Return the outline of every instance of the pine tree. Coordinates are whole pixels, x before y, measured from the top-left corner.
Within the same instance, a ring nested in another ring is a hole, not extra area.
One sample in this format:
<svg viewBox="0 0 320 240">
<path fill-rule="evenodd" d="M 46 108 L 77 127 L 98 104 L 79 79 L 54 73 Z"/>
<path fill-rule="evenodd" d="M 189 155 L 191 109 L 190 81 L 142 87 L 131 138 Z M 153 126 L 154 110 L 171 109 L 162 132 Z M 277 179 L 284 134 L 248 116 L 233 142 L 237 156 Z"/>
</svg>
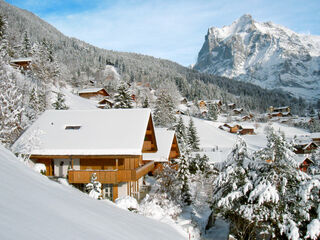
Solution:
<svg viewBox="0 0 320 240">
<path fill-rule="evenodd" d="M 102 198 L 101 184 L 98 180 L 97 182 L 97 177 L 96 173 L 92 173 L 90 180 L 90 184 L 89 182 L 86 186 L 87 191 L 89 192 L 89 196 L 95 199 L 101 200 Z"/>
<path fill-rule="evenodd" d="M 5 62 L 3 63 L 7 63 L 9 62 L 8 47 L 9 47 L 8 40 L 7 30 L 8 28 L 8 24 L 7 20 L 4 16 L 0 15 L 0 58 L 3 60 L 0 60 Z"/>
<path fill-rule="evenodd" d="M 128 85 L 125 83 L 123 83 L 118 87 L 117 92 L 114 97 L 115 105 L 114 103 L 114 108 L 132 108 L 132 100 L 128 90 Z"/>
<path fill-rule="evenodd" d="M 189 151 L 186 151 L 179 159 L 178 179 L 180 180 L 181 188 L 180 192 L 181 194 L 180 198 L 183 205 L 190 205 L 191 203 L 191 196 L 189 186 L 189 179 L 190 175 L 189 168 L 189 161 L 190 155 Z"/>
<path fill-rule="evenodd" d="M 189 123 L 187 131 L 187 143 L 191 150 L 194 151 L 198 151 L 200 150 L 199 143 L 200 141 L 198 136 L 197 133 L 196 127 L 194 125 L 193 119 L 190 117 Z"/>
<path fill-rule="evenodd" d="M 172 128 L 176 120 L 175 115 L 174 108 L 174 104 L 172 99 L 170 95 L 167 94 L 165 90 L 160 90 L 158 95 L 157 96 L 155 107 L 153 114 L 154 120 L 155 125 L 163 127 Z"/>
<path fill-rule="evenodd" d="M 17 85 L 16 79 L 14 71 L 11 67 L 6 65 L 2 62 L 0 65 L 0 120 L 0 139 L 1 143 L 8 147 L 17 139 L 24 128 L 22 119 L 24 110 L 23 105 L 23 97 L 19 88 Z"/>
<path fill-rule="evenodd" d="M 217 120 L 219 111 L 217 105 L 212 103 L 209 103 L 208 106 L 208 111 L 207 115 L 209 119 L 215 121 Z"/>
<path fill-rule="evenodd" d="M 35 89 L 37 88 L 33 87 L 29 95 L 29 100 L 27 105 L 26 114 L 30 122 L 31 123 L 36 120 L 41 113 L 45 111 L 46 107 L 46 97 L 44 91 L 39 88 Z"/>
<path fill-rule="evenodd" d="M 56 101 L 51 105 L 55 108 L 53 109 L 60 110 L 67 110 L 68 108 L 66 104 L 65 103 L 64 95 L 62 93 L 58 93 L 57 96 L 57 97 Z"/>
<path fill-rule="evenodd" d="M 231 231 L 238 239 L 274 238 L 281 238 L 298 239 L 312 234 L 311 227 L 318 216 L 317 212 L 319 201 L 320 180 L 311 177 L 297 169 L 298 165 L 295 161 L 291 145 L 285 141 L 284 135 L 270 130 L 267 136 L 268 141 L 267 147 L 256 152 L 253 159 L 248 154 L 245 142 L 240 138 L 229 157 L 220 167 L 221 171 L 214 183 L 214 190 L 212 204 L 213 209 L 231 221 Z"/>
<path fill-rule="evenodd" d="M 29 57 L 31 54 L 31 47 L 32 49 L 29 37 L 27 32 L 25 32 L 23 38 L 21 46 L 21 51 L 20 49 L 21 55 L 21 56 L 25 57 Z"/>
<path fill-rule="evenodd" d="M 179 146 L 181 151 L 184 152 L 186 147 L 187 139 L 186 132 L 186 128 L 183 121 L 181 114 L 179 118 L 179 119 L 176 125 L 175 126 L 175 131 Z"/>
<path fill-rule="evenodd" d="M 149 101 L 147 96 L 146 96 L 143 103 L 142 107 L 145 108 L 149 108 Z"/>
</svg>

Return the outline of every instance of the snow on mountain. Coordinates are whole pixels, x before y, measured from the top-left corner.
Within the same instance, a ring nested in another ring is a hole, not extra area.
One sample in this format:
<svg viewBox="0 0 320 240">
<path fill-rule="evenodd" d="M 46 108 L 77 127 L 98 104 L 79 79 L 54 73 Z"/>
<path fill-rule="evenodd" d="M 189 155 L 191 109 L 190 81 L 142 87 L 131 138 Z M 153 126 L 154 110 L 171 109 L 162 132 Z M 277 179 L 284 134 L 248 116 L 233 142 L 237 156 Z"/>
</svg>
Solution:
<svg viewBox="0 0 320 240">
<path fill-rule="evenodd" d="M 0 146 L 0 187 L 1 191 L 0 206 L 1 211 L 0 218 L 0 239 L 30 239 L 34 240 L 39 239 L 121 239 L 125 240 L 130 239 L 170 239 L 175 240 L 185 239 L 170 226 L 159 222 L 118 208 L 108 201 L 98 201 L 90 198 L 85 194 L 73 188 L 54 182 L 20 163 L 12 153 Z"/>
<path fill-rule="evenodd" d="M 271 22 L 260 23 L 253 20 L 250 15 L 244 15 L 230 25 L 221 28 L 211 27 L 205 37 L 205 41 L 198 55 L 197 63 L 194 68 L 203 72 L 211 73 L 216 75 L 228 77 L 243 81 L 250 82 L 265 88 L 280 88 L 293 94 L 310 100 L 320 99 L 320 36 L 314 36 L 296 33 L 289 29 Z"/>
</svg>

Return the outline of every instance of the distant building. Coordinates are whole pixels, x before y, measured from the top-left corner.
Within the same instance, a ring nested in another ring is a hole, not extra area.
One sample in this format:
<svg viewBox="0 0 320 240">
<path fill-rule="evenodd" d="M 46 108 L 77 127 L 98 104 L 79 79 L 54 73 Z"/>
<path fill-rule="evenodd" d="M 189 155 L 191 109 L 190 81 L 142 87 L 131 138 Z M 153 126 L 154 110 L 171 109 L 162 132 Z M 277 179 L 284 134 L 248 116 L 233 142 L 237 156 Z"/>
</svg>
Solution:
<svg viewBox="0 0 320 240">
<path fill-rule="evenodd" d="M 31 61 L 32 63 L 32 58 L 19 58 L 17 59 L 13 59 L 10 61 L 10 65 L 11 65 L 16 68 L 21 68 L 25 70 L 29 69 L 30 67 Z"/>
<path fill-rule="evenodd" d="M 87 88 L 89 89 L 84 89 L 79 91 L 78 93 L 80 97 L 87 98 L 87 99 L 98 98 L 104 98 L 108 96 L 110 96 L 104 88 Z"/>
</svg>

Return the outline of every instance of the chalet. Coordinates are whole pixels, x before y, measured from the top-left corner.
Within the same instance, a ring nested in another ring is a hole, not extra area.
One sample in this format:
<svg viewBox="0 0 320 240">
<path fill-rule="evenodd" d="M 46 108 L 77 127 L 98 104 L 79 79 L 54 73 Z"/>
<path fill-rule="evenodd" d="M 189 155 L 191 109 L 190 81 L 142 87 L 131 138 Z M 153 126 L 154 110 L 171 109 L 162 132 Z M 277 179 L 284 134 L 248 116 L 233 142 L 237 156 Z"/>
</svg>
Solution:
<svg viewBox="0 0 320 240">
<path fill-rule="evenodd" d="M 112 108 L 112 107 L 114 103 L 114 101 L 108 98 L 103 98 L 105 99 L 100 100 L 98 103 L 97 107 L 103 109 L 108 108 Z"/>
<path fill-rule="evenodd" d="M 242 128 L 241 126 L 237 124 L 233 126 L 232 126 L 228 124 L 225 124 L 219 127 L 219 128 L 223 130 L 229 131 L 231 133 L 238 133 Z"/>
<path fill-rule="evenodd" d="M 155 167 L 154 171 L 155 170 L 160 169 L 158 170 L 162 170 L 163 166 L 163 164 L 167 163 L 168 164 L 173 164 L 172 160 L 176 159 L 176 158 L 180 157 L 180 152 L 176 136 L 174 131 L 161 128 L 156 128 L 155 130 L 155 134 L 157 141 L 158 151 L 154 153 L 143 153 L 143 161 L 147 162 L 152 161 L 154 161 Z"/>
<path fill-rule="evenodd" d="M 250 115 L 246 115 L 241 118 L 242 121 L 248 121 L 252 120 L 253 116 L 252 114 L 248 114 Z"/>
<path fill-rule="evenodd" d="M 319 146 L 320 146 L 320 132 L 314 132 L 316 133 L 311 133 L 311 137 L 312 141 L 313 142 Z"/>
<path fill-rule="evenodd" d="M 243 128 L 239 130 L 239 134 L 242 135 L 254 135 L 255 133 L 253 128 L 241 127 Z"/>
<path fill-rule="evenodd" d="M 93 98 L 97 98 L 99 99 L 104 98 L 108 96 L 110 96 L 104 88 L 87 88 L 89 89 L 84 89 L 78 92 L 79 96 L 85 98 L 89 99 Z"/>
<path fill-rule="evenodd" d="M 309 155 L 300 154 L 296 154 L 295 158 L 296 160 L 299 165 L 299 169 L 304 172 L 308 172 L 307 171 L 309 167 L 313 162 L 310 157 Z"/>
<path fill-rule="evenodd" d="M 203 100 L 199 100 L 198 103 L 199 108 L 206 108 L 207 106 L 206 102 Z"/>
<path fill-rule="evenodd" d="M 31 61 L 32 63 L 32 58 L 20 58 L 16 59 L 12 59 L 10 62 L 10 65 L 16 68 L 21 68 L 25 70 L 29 69 L 30 67 Z"/>
<path fill-rule="evenodd" d="M 270 113 L 277 112 L 283 112 L 281 113 L 287 112 L 291 112 L 291 110 L 289 106 L 279 107 L 275 107 L 271 106 L 269 107 L 269 111 Z"/>
<path fill-rule="evenodd" d="M 187 104 L 188 102 L 186 98 L 181 98 L 180 100 L 180 104 L 188 105 Z"/>
<path fill-rule="evenodd" d="M 238 115 L 242 113 L 243 112 L 243 108 L 235 108 L 234 110 L 233 108 L 233 113 Z"/>
<path fill-rule="evenodd" d="M 313 140 L 309 138 L 311 137 L 306 136 L 302 136 L 298 138 L 295 138 L 293 142 L 293 143 L 295 150 L 293 151 L 297 154 L 306 154 L 311 153 L 317 149 L 318 147 L 318 145 L 312 141 Z"/>
<path fill-rule="evenodd" d="M 236 108 L 236 104 L 234 103 L 231 103 L 227 104 L 228 109 L 231 110 L 232 110 Z"/>
<path fill-rule="evenodd" d="M 158 149 L 150 109 L 109 109 L 107 110 L 49 110 L 42 114 L 36 121 L 14 144 L 13 148 L 17 153 L 30 155 L 32 164 L 41 163 L 46 164 L 46 176 L 63 177 L 67 177 L 69 183 L 80 189 L 84 189 L 85 185 L 90 182 L 90 178 L 94 172 L 102 186 L 103 198 L 114 200 L 119 197 L 130 195 L 139 198 L 144 175 L 154 170 L 154 161 L 143 162 L 143 154 L 148 153 L 155 153 Z M 33 144 L 33 148 L 23 147 L 29 142 L 32 137 L 37 139 L 37 143 Z"/>
<path fill-rule="evenodd" d="M 214 104 L 220 108 L 222 105 L 222 101 L 218 99 L 214 99 L 216 100 L 211 100 L 210 103 Z"/>
</svg>

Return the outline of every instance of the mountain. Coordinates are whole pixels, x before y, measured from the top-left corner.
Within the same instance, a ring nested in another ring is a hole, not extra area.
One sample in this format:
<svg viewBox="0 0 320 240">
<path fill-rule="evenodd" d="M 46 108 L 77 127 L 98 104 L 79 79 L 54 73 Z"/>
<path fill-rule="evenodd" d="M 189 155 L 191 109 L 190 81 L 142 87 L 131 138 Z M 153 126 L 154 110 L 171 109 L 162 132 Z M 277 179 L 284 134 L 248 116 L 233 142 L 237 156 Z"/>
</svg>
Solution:
<svg viewBox="0 0 320 240">
<path fill-rule="evenodd" d="M 194 68 L 200 71 L 256 84 L 262 87 L 271 89 L 280 88 L 298 97 L 302 97 L 311 100 L 320 99 L 320 36 L 314 36 L 296 33 L 285 27 L 269 22 L 261 23 L 254 21 L 250 15 L 244 15 L 229 26 L 225 26 L 221 28 L 211 27 L 205 37 L 205 41 L 198 55 L 197 63 Z"/>
<path fill-rule="evenodd" d="M 304 109 L 304 105 L 301 101 L 287 94 L 280 91 L 268 91 L 250 83 L 243 84 L 242 82 L 227 78 L 205 73 L 201 73 L 193 69 L 184 67 L 174 62 L 145 55 L 133 53 L 112 51 L 96 47 L 77 39 L 68 37 L 64 35 L 55 28 L 32 13 L 13 6 L 1 0 L 0 1 L 0 15 L 4 15 L 8 21 L 9 42 L 12 50 L 19 49 L 23 41 L 26 34 L 29 36 L 31 44 L 39 43 L 45 38 L 49 41 L 52 46 L 55 57 L 60 65 L 61 73 L 60 82 L 72 85 L 76 90 L 82 88 L 91 87 L 93 82 L 95 87 L 104 87 L 108 89 L 108 83 L 103 73 L 107 64 L 114 65 L 121 76 L 121 79 L 128 82 L 136 82 L 149 83 L 153 89 L 159 88 L 164 82 L 168 82 L 176 86 L 182 95 L 190 100 L 205 99 L 220 99 L 225 103 L 230 102 L 234 102 L 240 107 L 245 107 L 253 111 L 264 112 L 270 106 L 290 105 L 295 113 L 301 113 L 301 109 Z M 13 58 L 22 57 L 17 54 L 11 54 Z"/>
</svg>

